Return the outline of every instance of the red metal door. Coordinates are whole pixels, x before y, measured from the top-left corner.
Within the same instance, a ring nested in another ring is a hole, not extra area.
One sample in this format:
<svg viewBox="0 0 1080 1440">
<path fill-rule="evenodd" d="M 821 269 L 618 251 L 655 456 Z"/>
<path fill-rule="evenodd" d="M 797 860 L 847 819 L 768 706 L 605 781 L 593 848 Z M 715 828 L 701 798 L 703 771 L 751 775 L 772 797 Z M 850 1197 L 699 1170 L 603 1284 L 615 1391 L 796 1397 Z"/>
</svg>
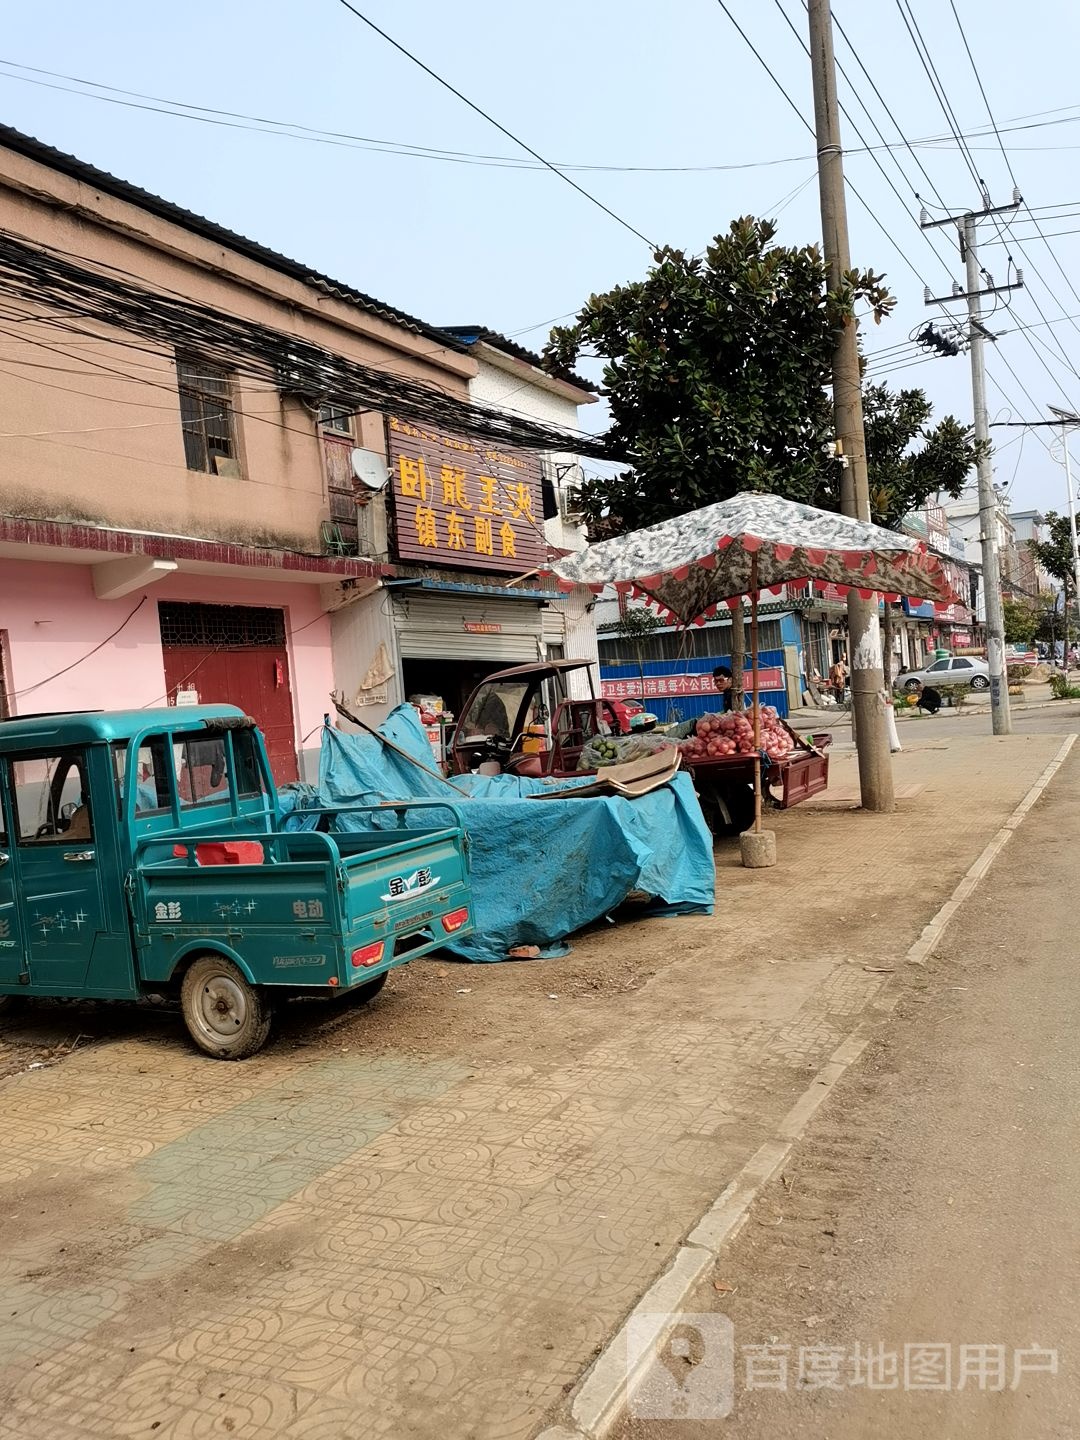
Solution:
<svg viewBox="0 0 1080 1440">
<path fill-rule="evenodd" d="M 294 720 L 287 652 L 282 648 L 268 646 L 226 650 L 207 646 L 163 646 L 164 665 L 170 703 L 175 703 L 177 687 L 182 684 L 196 691 L 200 704 L 226 703 L 237 706 L 256 719 L 262 729 L 275 782 L 282 784 L 298 780 Z"/>
</svg>

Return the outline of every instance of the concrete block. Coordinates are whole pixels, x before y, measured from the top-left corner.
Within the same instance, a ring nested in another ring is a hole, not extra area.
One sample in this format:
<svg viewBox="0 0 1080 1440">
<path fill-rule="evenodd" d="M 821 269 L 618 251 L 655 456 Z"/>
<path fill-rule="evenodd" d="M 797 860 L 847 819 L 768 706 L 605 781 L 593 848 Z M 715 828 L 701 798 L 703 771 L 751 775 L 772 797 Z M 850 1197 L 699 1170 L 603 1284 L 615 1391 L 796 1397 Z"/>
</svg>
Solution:
<svg viewBox="0 0 1080 1440">
<path fill-rule="evenodd" d="M 740 837 L 741 857 L 745 868 L 767 868 L 776 864 L 776 843 L 775 832 L 770 831 L 744 832 Z"/>
</svg>

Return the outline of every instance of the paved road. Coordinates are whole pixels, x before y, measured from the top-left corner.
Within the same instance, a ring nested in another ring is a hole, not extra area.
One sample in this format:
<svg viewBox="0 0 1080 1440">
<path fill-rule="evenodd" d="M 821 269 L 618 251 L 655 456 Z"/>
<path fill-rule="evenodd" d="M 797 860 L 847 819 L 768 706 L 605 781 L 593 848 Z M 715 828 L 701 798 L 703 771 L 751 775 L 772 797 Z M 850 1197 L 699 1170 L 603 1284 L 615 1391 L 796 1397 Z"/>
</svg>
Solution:
<svg viewBox="0 0 1080 1440">
<path fill-rule="evenodd" d="M 943 710 L 933 717 L 919 712 L 902 716 L 898 723 L 898 731 L 903 748 L 951 737 L 990 735 L 992 731 L 989 701 L 978 698 L 971 700 L 959 711 Z M 1028 705 L 1014 701 L 1011 710 L 1011 720 L 1015 734 L 1052 734 L 1067 733 L 1080 728 L 1080 704 L 1066 701 L 1048 703 L 1041 701 Z M 797 729 L 832 731 L 836 750 L 841 753 L 850 747 L 850 721 L 846 714 L 828 715 L 825 711 L 812 720 L 796 711 L 792 721 Z"/>
<path fill-rule="evenodd" d="M 1080 993 L 1076 937 L 1076 838 L 1080 833 L 1080 755 L 1075 751 L 923 969 L 907 972 L 898 1010 L 814 1123 L 782 1176 L 770 1187 L 689 1308 L 729 1316 L 735 1325 L 735 1410 L 725 1421 L 630 1421 L 623 1440 L 693 1440 L 722 1433 L 748 1440 L 792 1437 L 1007 1440 L 1080 1436 L 1080 1223 L 1078 1150 Z M 699 1358 L 691 1346 L 690 1366 L 669 1362 L 684 1384 Z"/>
</svg>

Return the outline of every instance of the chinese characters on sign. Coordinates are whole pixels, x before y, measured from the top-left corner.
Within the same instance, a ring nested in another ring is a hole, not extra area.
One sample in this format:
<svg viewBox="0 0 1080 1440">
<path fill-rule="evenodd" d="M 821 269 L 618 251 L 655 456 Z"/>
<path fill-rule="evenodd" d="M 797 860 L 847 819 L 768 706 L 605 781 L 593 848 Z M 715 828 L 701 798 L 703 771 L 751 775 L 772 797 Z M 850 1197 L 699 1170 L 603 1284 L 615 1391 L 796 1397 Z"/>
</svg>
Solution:
<svg viewBox="0 0 1080 1440">
<path fill-rule="evenodd" d="M 396 554 L 399 559 L 464 568 L 524 574 L 542 564 L 546 556 L 539 457 L 528 452 L 503 450 L 469 439 L 428 430 L 394 417 L 387 422 L 396 527 Z"/>
<path fill-rule="evenodd" d="M 647 676 L 643 684 L 640 678 L 601 681 L 601 695 L 607 699 L 644 698 L 642 699 L 700 695 L 707 696 L 717 694 L 711 673 L 701 674 L 657 676 Z M 783 671 L 779 666 L 759 669 L 759 691 L 784 689 Z M 744 691 L 749 694 L 752 685 L 751 674 L 748 669 L 744 676 Z"/>
</svg>

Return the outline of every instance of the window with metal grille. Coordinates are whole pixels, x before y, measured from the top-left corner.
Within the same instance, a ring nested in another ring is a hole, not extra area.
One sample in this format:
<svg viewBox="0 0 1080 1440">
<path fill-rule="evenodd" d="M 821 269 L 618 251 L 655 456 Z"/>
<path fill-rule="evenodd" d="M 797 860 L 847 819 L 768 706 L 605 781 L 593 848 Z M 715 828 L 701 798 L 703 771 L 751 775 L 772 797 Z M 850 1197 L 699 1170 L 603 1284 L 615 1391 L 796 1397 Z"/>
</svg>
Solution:
<svg viewBox="0 0 1080 1440">
<path fill-rule="evenodd" d="M 352 413 L 338 406 L 330 405 L 320 406 L 319 422 L 322 429 L 329 432 L 348 436 L 352 434 Z"/>
<path fill-rule="evenodd" d="M 280 609 L 248 606 L 208 605 L 192 603 L 160 602 L 158 606 L 162 645 L 174 647 L 206 647 L 220 650 L 283 647 L 285 642 L 284 614 Z"/>
<path fill-rule="evenodd" d="M 194 357 L 177 356 L 178 383 L 186 462 L 189 469 L 238 478 L 239 472 L 234 430 L 230 375 L 226 370 Z"/>
</svg>

